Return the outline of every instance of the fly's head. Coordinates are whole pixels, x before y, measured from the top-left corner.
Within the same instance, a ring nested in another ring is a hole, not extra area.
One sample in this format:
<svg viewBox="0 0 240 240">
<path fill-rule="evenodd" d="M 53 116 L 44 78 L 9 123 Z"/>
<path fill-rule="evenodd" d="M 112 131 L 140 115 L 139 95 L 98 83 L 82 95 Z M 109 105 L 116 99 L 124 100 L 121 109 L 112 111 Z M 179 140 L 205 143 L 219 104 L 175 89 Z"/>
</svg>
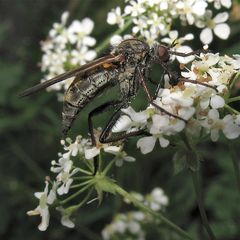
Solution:
<svg viewBox="0 0 240 240">
<path fill-rule="evenodd" d="M 136 39 L 130 39 L 122 41 L 115 49 L 114 48 L 113 54 L 120 54 L 124 55 L 127 63 L 131 65 L 133 65 L 138 64 L 138 63 L 143 61 L 143 60 L 147 55 L 149 51 L 149 46 L 144 42 L 140 40 Z"/>
<path fill-rule="evenodd" d="M 160 44 L 156 44 L 151 50 L 151 53 L 150 54 L 153 62 L 160 63 L 160 64 L 162 63 L 166 63 L 168 62 L 170 58 L 169 49 L 165 46 Z"/>
</svg>

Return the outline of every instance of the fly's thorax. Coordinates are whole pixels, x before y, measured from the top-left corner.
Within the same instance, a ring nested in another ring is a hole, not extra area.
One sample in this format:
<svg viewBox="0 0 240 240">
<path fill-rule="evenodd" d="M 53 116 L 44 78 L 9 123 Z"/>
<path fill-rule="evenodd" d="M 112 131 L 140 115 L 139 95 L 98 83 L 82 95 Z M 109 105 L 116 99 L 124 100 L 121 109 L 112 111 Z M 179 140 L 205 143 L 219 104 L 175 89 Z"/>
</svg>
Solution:
<svg viewBox="0 0 240 240">
<path fill-rule="evenodd" d="M 127 65 L 126 67 L 125 65 L 124 71 L 122 71 L 119 73 L 118 82 L 121 94 L 124 97 L 131 97 L 136 94 L 136 93 L 138 89 L 138 83 L 136 77 L 136 68 L 135 66 L 133 67 L 129 65 Z"/>
<path fill-rule="evenodd" d="M 123 54 L 126 58 L 127 65 L 128 64 L 133 65 L 140 62 L 144 60 L 144 59 L 148 54 L 150 49 L 148 45 L 144 42 L 140 40 L 136 39 L 129 39 L 123 41 L 113 50 L 113 54 Z"/>
</svg>

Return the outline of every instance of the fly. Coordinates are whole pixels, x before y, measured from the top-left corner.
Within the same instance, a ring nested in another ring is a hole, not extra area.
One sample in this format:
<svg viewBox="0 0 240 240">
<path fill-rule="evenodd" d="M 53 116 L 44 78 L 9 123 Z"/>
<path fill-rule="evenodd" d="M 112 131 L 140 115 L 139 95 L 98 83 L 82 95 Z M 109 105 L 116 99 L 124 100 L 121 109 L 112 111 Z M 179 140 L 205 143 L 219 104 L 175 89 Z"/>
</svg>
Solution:
<svg viewBox="0 0 240 240">
<path fill-rule="evenodd" d="M 157 44 L 150 48 L 146 42 L 136 39 L 130 39 L 122 41 L 109 55 L 97 59 L 80 67 L 57 76 L 49 80 L 26 90 L 19 94 L 20 97 L 24 97 L 46 88 L 54 84 L 65 80 L 71 77 L 75 78 L 64 95 L 62 118 L 62 131 L 65 136 L 67 134 L 77 116 L 86 105 L 101 93 L 107 89 L 117 85 L 121 93 L 121 98 L 107 102 L 97 107 L 90 112 L 88 116 L 88 124 L 93 146 L 96 145 L 93 128 L 93 117 L 112 108 L 116 109 L 100 136 L 98 140 L 102 143 L 114 142 L 129 137 L 143 134 L 143 130 L 115 135 L 111 135 L 112 129 L 122 114 L 121 109 L 129 106 L 132 98 L 136 96 L 140 86 L 143 88 L 147 96 L 148 102 L 154 106 L 162 112 L 186 122 L 186 120 L 178 116 L 168 112 L 159 106 L 153 101 L 155 98 L 149 91 L 146 82 L 151 79 L 149 75 L 153 63 L 159 63 L 163 69 L 164 73 L 168 74 L 170 80 L 170 84 L 175 85 L 180 81 L 194 82 L 188 79 L 179 77 L 178 73 L 170 71 L 169 64 L 169 60 L 171 54 L 185 57 L 203 52 L 201 50 L 188 53 L 182 53 L 171 51 L 169 47 Z M 197 82 L 199 84 L 210 87 L 206 84 Z M 160 87 L 158 82 L 157 92 Z"/>
</svg>

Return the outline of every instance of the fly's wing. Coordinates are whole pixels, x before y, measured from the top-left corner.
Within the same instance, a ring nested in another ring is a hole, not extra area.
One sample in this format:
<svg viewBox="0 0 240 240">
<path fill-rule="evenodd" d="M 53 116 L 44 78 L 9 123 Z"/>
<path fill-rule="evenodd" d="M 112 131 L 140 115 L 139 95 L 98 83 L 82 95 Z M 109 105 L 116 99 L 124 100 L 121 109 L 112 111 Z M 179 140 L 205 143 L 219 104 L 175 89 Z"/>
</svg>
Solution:
<svg viewBox="0 0 240 240">
<path fill-rule="evenodd" d="M 42 83 L 40 83 L 32 87 L 25 90 L 18 95 L 20 97 L 25 97 L 35 93 L 52 85 L 65 80 L 74 76 L 78 77 L 82 76 L 95 69 L 102 66 L 103 68 L 107 68 L 109 65 L 122 62 L 124 59 L 123 55 L 115 55 L 117 56 L 112 55 L 108 55 L 104 57 L 102 57 L 84 65 L 65 73 L 59 75 L 53 78 Z"/>
</svg>

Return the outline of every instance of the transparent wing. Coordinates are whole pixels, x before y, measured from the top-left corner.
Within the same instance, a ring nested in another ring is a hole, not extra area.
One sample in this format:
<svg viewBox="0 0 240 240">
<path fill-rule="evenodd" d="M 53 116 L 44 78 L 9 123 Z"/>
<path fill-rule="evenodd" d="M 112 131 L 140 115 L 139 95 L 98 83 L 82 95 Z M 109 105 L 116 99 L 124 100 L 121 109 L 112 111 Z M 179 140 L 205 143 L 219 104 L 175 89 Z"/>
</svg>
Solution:
<svg viewBox="0 0 240 240">
<path fill-rule="evenodd" d="M 38 84 L 30 88 L 29 88 L 18 94 L 19 97 L 25 97 L 35 93 L 52 85 L 65 80 L 72 77 L 76 76 L 78 77 L 82 76 L 95 69 L 101 66 L 105 67 L 108 64 L 121 62 L 124 60 L 123 55 L 118 55 L 116 56 L 112 55 L 108 55 L 103 57 L 102 57 L 95 60 L 91 62 L 77 68 L 64 73 L 57 76 L 44 82 Z"/>
</svg>

